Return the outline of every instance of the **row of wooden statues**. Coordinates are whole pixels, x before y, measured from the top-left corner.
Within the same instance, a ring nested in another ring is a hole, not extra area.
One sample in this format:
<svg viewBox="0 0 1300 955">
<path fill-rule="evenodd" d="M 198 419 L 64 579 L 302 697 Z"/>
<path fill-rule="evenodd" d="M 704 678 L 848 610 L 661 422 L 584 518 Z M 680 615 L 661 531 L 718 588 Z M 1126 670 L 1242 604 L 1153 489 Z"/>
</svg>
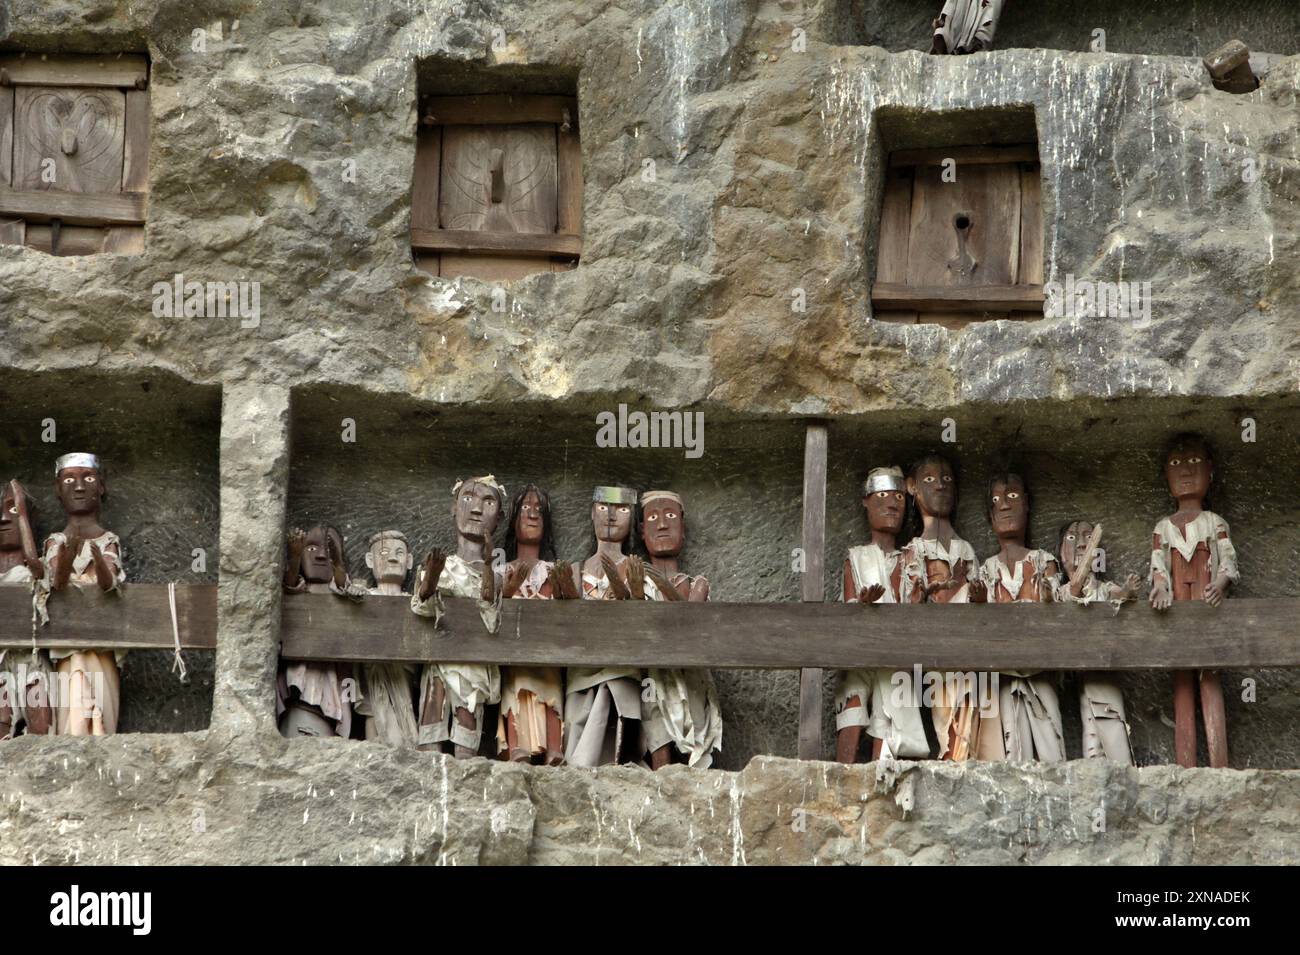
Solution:
<svg viewBox="0 0 1300 955">
<path fill-rule="evenodd" d="M 284 661 L 277 679 L 281 731 L 288 735 L 351 735 L 352 712 L 365 716 L 365 736 L 470 756 L 479 751 L 485 705 L 500 703 L 498 750 L 509 759 L 590 766 L 646 758 L 656 768 L 675 760 L 708 767 L 721 747 L 722 723 L 716 690 L 708 671 L 680 669 L 509 667 L 474 664 L 368 664 L 354 678 L 348 665 Z M 844 600 L 866 603 L 1119 602 L 1133 597 L 1140 581 L 1132 575 L 1122 584 L 1100 579 L 1093 568 L 1102 528 L 1082 519 L 1063 528 L 1055 554 L 1026 544 L 1031 495 L 1023 477 L 1003 473 L 990 482 L 986 509 L 1000 549 L 981 564 L 951 523 L 956 493 L 953 469 L 941 456 L 915 462 L 906 477 L 897 466 L 871 470 L 862 492 L 871 542 L 851 549 L 844 566 Z M 648 491 L 639 498 L 627 487 L 597 487 L 591 507 L 595 551 L 577 566 L 556 559 L 549 496 L 528 484 L 507 504 L 505 489 L 490 475 L 459 482 L 453 490 L 455 553 L 430 552 L 419 569 L 410 601 L 415 614 L 439 617 L 443 594 L 483 599 L 589 599 L 708 600 L 709 582 L 679 570 L 686 529 L 681 497 L 669 491 Z M 71 585 L 114 595 L 125 581 L 120 540 L 99 523 L 107 486 L 101 462 L 94 454 L 73 453 L 55 461 L 55 490 L 66 524 L 36 548 L 35 503 L 16 480 L 0 491 L 0 584 L 30 587 L 35 618 L 44 620 L 50 595 Z M 1167 485 L 1178 507 L 1153 529 L 1148 600 L 1157 611 L 1191 599 L 1218 606 L 1239 575 L 1227 522 L 1204 507 L 1215 464 L 1201 437 L 1185 433 L 1173 439 L 1162 462 Z M 102 735 L 117 730 L 122 652 L 88 648 L 76 650 L 7 650 L 0 654 L 0 739 L 20 733 Z M 997 711 L 982 710 L 972 688 L 940 681 L 930 714 L 942 759 L 1064 759 L 1059 701 L 1049 675 L 1018 670 L 1001 674 Z M 330 527 L 290 532 L 284 582 L 287 591 L 404 595 L 413 561 L 403 534 L 389 529 L 372 536 L 366 558 L 375 586 L 365 589 L 347 578 L 342 537 Z M 892 682 L 908 674 L 857 670 L 839 675 L 836 711 L 839 759 L 856 760 L 864 729 L 893 757 L 929 755 L 919 707 L 895 705 Z M 1178 671 L 1174 673 L 1176 759 L 1181 766 L 1196 765 L 1196 699 L 1199 694 L 1211 766 L 1228 765 L 1223 693 L 1215 672 Z M 1122 696 L 1105 674 L 1086 674 L 1080 683 L 1084 754 L 1132 762 Z M 910 496 L 922 523 L 922 532 L 902 549 L 896 545 Z M 486 574 L 496 529 L 507 518 L 506 564 Z M 646 557 L 634 553 L 635 522 Z"/>
<path fill-rule="evenodd" d="M 55 463 L 55 492 L 66 518 L 63 531 L 51 533 L 39 552 L 35 541 L 35 503 L 18 481 L 9 481 L 0 493 L 0 585 L 27 586 L 33 593 L 33 614 L 42 621 L 48 619 L 46 609 L 51 593 L 73 586 L 97 589 L 107 594 L 118 592 L 125 579 L 119 537 L 98 523 L 107 488 L 100 460 L 95 454 L 75 453 L 60 456 Z M 7 740 L 18 733 L 76 735 L 104 735 L 116 732 L 120 700 L 119 670 L 126 652 L 90 649 L 76 650 L 0 650 L 0 738 Z"/>
<path fill-rule="evenodd" d="M 863 487 L 863 501 L 872 541 L 852 548 L 844 565 L 844 601 L 865 603 L 1122 602 L 1135 596 L 1140 580 L 1131 574 L 1122 585 L 1099 578 L 1093 569 L 1102 526 L 1081 519 L 1063 527 L 1055 554 L 1026 544 L 1031 500 L 1025 479 L 1011 472 L 995 476 L 988 485 L 987 514 L 1000 550 L 979 564 L 973 549 L 952 527 L 956 490 L 953 469 L 943 457 L 929 456 L 915 463 L 906 476 L 898 466 L 872 469 Z M 1173 601 L 1202 601 L 1217 607 L 1239 575 L 1227 522 L 1204 507 L 1214 470 L 1210 449 L 1202 437 L 1185 433 L 1171 441 L 1163 462 L 1164 476 L 1178 509 L 1154 528 L 1148 576 L 1150 605 L 1157 610 L 1167 610 Z M 1060 706 L 1051 674 L 1027 670 L 999 673 L 997 701 L 979 701 L 977 681 L 936 680 L 930 715 L 941 759 L 1064 761 L 1065 751 Z M 865 729 L 878 740 L 876 753 L 921 759 L 931 753 L 910 674 L 862 670 L 837 674 L 836 696 L 837 759 L 855 762 Z M 1228 766 L 1223 690 L 1215 671 L 1175 671 L 1175 756 L 1180 766 L 1196 766 L 1195 696 L 1199 692 L 1211 767 Z M 1083 674 L 1079 690 L 1084 755 L 1133 763 L 1121 690 L 1106 674 Z M 922 532 L 902 549 L 896 546 L 910 496 L 922 522 Z"/>
<path fill-rule="evenodd" d="M 500 667 L 475 663 L 375 664 L 354 668 L 347 664 L 282 661 L 277 680 L 277 710 L 283 735 L 352 736 L 352 712 L 365 717 L 364 737 L 469 757 L 479 754 L 486 705 L 499 704 L 496 750 L 513 761 L 586 766 L 645 760 L 655 769 L 676 761 L 707 769 L 722 746 L 722 719 L 716 689 L 709 671 L 657 668 Z M 578 565 L 556 559 L 549 494 L 534 484 L 525 485 L 507 504 L 506 490 L 491 474 L 462 480 L 453 487 L 451 509 L 456 531 L 455 552 L 431 551 L 420 565 L 410 597 L 412 612 L 437 620 L 443 613 L 442 595 L 477 598 L 488 615 L 497 599 L 581 599 L 708 600 L 709 581 L 682 573 L 678 562 L 687 534 L 681 497 L 670 491 L 648 491 L 640 496 L 639 531 L 646 557 L 634 553 L 637 495 L 629 487 L 596 487 L 589 512 L 596 540 L 595 551 Z M 318 526 L 308 531 L 290 530 L 284 580 L 285 591 L 331 593 L 356 599 L 366 594 L 404 596 L 413 560 L 404 533 L 385 529 L 371 536 L 365 560 L 375 583 L 366 589 L 350 581 L 344 561 L 344 540 L 334 527 Z M 494 536 L 503 518 L 507 526 L 504 566 L 491 566 Z"/>
</svg>

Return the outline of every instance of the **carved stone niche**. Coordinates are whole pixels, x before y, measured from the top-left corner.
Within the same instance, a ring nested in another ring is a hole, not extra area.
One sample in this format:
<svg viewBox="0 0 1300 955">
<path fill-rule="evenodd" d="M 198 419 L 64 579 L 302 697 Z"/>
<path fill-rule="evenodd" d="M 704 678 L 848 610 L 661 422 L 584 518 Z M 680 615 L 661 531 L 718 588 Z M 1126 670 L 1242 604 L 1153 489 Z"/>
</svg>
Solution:
<svg viewBox="0 0 1300 955">
<path fill-rule="evenodd" d="M 0 244 L 24 245 L 54 255 L 81 255 L 105 252 L 134 254 L 143 252 L 148 183 L 149 120 L 149 62 L 144 55 L 80 56 L 0 53 Z"/>
<path fill-rule="evenodd" d="M 501 94 L 495 95 L 426 96 L 421 102 L 411 209 L 411 242 L 417 266 L 435 275 L 509 281 L 539 272 L 575 269 L 581 250 L 583 184 L 576 98 L 570 96 Z"/>
<path fill-rule="evenodd" d="M 909 323 L 937 323 L 956 330 L 975 320 L 1042 318 L 1043 299 L 1043 239 L 1039 156 L 1034 142 L 1014 144 L 894 150 L 889 153 L 885 173 L 875 281 L 870 295 L 876 320 Z"/>
</svg>

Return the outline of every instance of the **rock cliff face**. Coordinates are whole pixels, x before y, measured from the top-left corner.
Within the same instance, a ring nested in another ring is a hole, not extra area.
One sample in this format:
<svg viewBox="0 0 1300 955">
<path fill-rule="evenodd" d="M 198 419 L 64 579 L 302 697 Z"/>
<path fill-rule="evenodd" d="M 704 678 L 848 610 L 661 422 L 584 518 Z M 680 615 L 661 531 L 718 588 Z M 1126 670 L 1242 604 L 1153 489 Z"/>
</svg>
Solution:
<svg viewBox="0 0 1300 955">
<path fill-rule="evenodd" d="M 446 538 L 446 489 L 469 468 L 553 485 L 565 557 L 585 548 L 584 499 L 593 483 L 673 481 L 692 507 L 687 566 L 712 577 L 716 600 L 796 599 L 802 418 L 831 419 L 827 593 L 837 593 L 840 554 L 862 534 L 854 484 L 871 465 L 905 462 L 939 442 L 943 418 L 957 422 L 961 528 L 982 556 L 992 551 L 979 500 L 989 470 L 1012 459 L 1030 477 L 1039 547 L 1075 514 L 1106 520 L 1115 571 L 1141 571 L 1150 528 L 1165 509 L 1154 457 L 1171 430 L 1202 429 L 1218 444 L 1224 471 L 1212 505 L 1234 524 L 1247 596 L 1296 595 L 1300 519 L 1291 480 L 1300 461 L 1300 24 L 1292 4 L 1241 0 L 1173 24 L 1156 4 L 1102 4 L 1094 24 L 1010 5 L 995 53 L 956 58 L 925 57 L 927 12 L 894 0 L 609 0 L 605 2 L 454 0 L 134 0 L 9 0 L 0 4 L 0 43 L 6 51 L 150 54 L 150 209 L 143 255 L 64 258 L 0 246 L 0 473 L 38 489 L 47 524 L 56 513 L 39 422 L 55 415 L 66 439 L 105 448 L 133 580 L 220 580 L 219 650 L 179 689 L 163 661 L 142 653 L 127 668 L 125 729 L 201 731 L 97 741 L 23 740 L 2 747 L 6 860 L 87 861 L 1295 861 L 1295 773 L 1218 773 L 1076 764 L 1055 768 L 917 766 L 877 793 L 873 771 L 750 757 L 795 753 L 795 675 L 722 673 L 727 773 L 553 772 L 277 739 L 270 695 L 281 601 L 277 577 L 286 520 L 344 523 L 355 573 L 364 537 L 381 526 L 405 526 L 419 549 Z M 889 149 L 941 145 L 1024 118 L 1030 110 L 1041 156 L 1046 278 L 1151 282 L 1151 322 L 1104 318 L 979 323 L 960 331 L 874 322 L 870 306 L 884 158 Z M 562 91 L 578 95 L 585 196 L 581 266 L 504 285 L 432 277 L 414 268 L 408 236 L 418 94 Z M 1300 766 L 1294 673 L 1230 673 L 1259 683 L 1253 704 L 1228 696 L 1236 767 Z M 709 428 L 704 459 L 594 449 L 594 415 L 618 405 L 703 410 Z M 179 274 L 190 280 L 259 282 L 261 320 L 155 318 L 153 285 Z M 1171 757 L 1169 678 L 1135 674 L 1126 684 L 1138 757 L 1153 764 Z M 1240 97 L 1213 90 L 1198 57 L 1236 34 L 1271 54 L 1260 90 Z M 339 451 L 339 418 L 358 421 L 359 443 Z M 1084 52 L 1096 27 L 1108 30 L 1110 53 Z M 1242 442 L 1243 418 L 1258 421 L 1258 441 Z M 206 571 L 191 570 L 193 547 L 210 553 Z"/>
<path fill-rule="evenodd" d="M 132 735 L 85 742 L 19 740 L 0 751 L 5 797 L 0 804 L 0 862 L 13 863 L 512 864 L 1296 864 L 1300 857 L 1300 772 L 1125 768 L 1101 761 L 1040 765 L 910 763 L 853 767 L 759 756 L 740 773 L 673 768 L 653 774 L 637 768 L 549 769 L 450 758 L 340 742 L 233 738 L 213 732 L 170 736 Z"/>
</svg>

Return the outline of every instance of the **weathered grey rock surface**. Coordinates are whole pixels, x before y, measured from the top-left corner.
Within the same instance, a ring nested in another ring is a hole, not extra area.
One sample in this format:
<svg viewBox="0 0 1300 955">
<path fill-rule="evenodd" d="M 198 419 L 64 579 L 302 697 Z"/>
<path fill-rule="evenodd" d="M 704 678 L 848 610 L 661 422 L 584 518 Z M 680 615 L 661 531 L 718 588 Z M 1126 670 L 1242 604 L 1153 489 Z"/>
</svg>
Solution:
<svg viewBox="0 0 1300 955">
<path fill-rule="evenodd" d="M 526 0 L 132 0 L 3 0 L 0 43 L 7 50 L 151 55 L 150 215 L 144 255 L 61 258 L 0 246 L 0 479 L 20 477 L 56 515 L 39 422 L 54 413 L 66 438 L 105 450 L 133 581 L 220 580 L 219 651 L 179 690 L 162 654 L 128 664 L 124 727 L 210 732 L 96 741 L 20 741 L 2 748 L 8 860 L 362 861 L 749 860 L 1295 861 L 1296 775 L 1278 772 L 919 766 L 908 820 L 886 792 L 866 800 L 872 772 L 750 758 L 795 753 L 795 674 L 721 673 L 727 774 L 548 771 L 274 740 L 271 687 L 281 599 L 277 576 L 286 519 L 346 522 L 355 573 L 363 536 L 383 526 L 405 527 L 419 547 L 447 540 L 446 489 L 467 470 L 495 470 L 508 484 L 545 478 L 561 501 L 563 557 L 583 551 L 582 501 L 593 483 L 672 481 L 693 507 L 687 567 L 711 576 L 716 600 L 796 600 L 802 417 L 832 419 L 827 591 L 837 593 L 840 554 L 862 534 L 854 484 L 869 466 L 905 462 L 937 443 L 942 419 L 958 422 L 959 526 L 983 556 L 992 551 L 978 496 L 989 470 L 1012 459 L 1034 483 L 1035 543 L 1046 547 L 1061 519 L 1104 519 L 1114 572 L 1141 571 L 1150 528 L 1166 506 L 1153 457 L 1171 430 L 1198 428 L 1217 441 L 1224 465 L 1211 502 L 1239 537 L 1245 596 L 1298 595 L 1300 434 L 1300 24 L 1291 2 L 1199 3 L 1192 19 L 1170 23 L 1163 4 L 1109 2 L 1062 20 L 1045 5 L 1010 4 L 998 46 L 1036 45 L 955 59 L 923 56 L 930 6 L 897 0 Z M 1152 282 L 1152 323 L 1106 318 L 984 323 L 960 331 L 873 323 L 869 305 L 883 160 L 888 148 L 948 144 L 973 122 L 991 130 L 1032 108 L 1042 162 L 1047 277 Z M 578 93 L 586 199 L 581 267 L 509 284 L 505 311 L 493 310 L 491 284 L 433 278 L 413 267 L 407 235 L 418 93 L 542 89 Z M 1300 767 L 1300 696 L 1294 671 L 1226 676 L 1234 766 Z M 620 403 L 705 411 L 710 429 L 705 459 L 593 449 L 593 415 Z M 154 318 L 152 286 L 179 273 L 194 281 L 259 281 L 262 320 Z M 1172 756 L 1168 676 L 1125 676 L 1138 759 L 1156 763 Z M 1234 34 L 1277 58 L 1255 94 L 1214 91 L 1198 57 Z M 359 444 L 339 450 L 340 417 L 358 421 Z M 1108 29 L 1110 53 L 1083 53 L 1093 27 Z M 1258 419 L 1259 442 L 1241 443 L 1241 419 Z M 209 550 L 208 571 L 190 571 L 192 547 Z M 1077 746 L 1074 707 L 1066 693 L 1067 744 Z M 807 833 L 794 833 L 788 813 L 807 807 Z M 1106 799 L 1106 833 L 1092 832 L 1093 810 Z M 1242 680 L 1258 682 L 1257 698 L 1239 700 Z"/>
<path fill-rule="evenodd" d="M 1080 761 L 1056 766 L 897 764 L 892 775 L 876 764 L 854 766 L 759 757 L 741 772 L 692 772 L 680 766 L 656 773 L 632 767 L 593 770 L 535 768 L 396 751 L 379 745 L 210 735 L 134 735 L 94 741 L 22 739 L 0 751 L 0 863 L 117 863 L 670 864 L 1157 864 L 1180 863 L 1295 864 L 1300 861 L 1300 772 L 1130 769 L 1101 761 Z"/>
</svg>

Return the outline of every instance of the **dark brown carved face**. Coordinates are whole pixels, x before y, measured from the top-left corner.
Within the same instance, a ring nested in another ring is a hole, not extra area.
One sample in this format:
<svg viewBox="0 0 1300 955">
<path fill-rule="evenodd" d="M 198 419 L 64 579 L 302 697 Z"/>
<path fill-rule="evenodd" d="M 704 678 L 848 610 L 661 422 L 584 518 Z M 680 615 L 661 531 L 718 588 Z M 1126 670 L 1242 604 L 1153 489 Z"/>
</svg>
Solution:
<svg viewBox="0 0 1300 955">
<path fill-rule="evenodd" d="M 1022 480 L 1012 474 L 1007 481 L 995 481 L 992 485 L 989 502 L 991 523 L 995 534 L 1000 538 L 1009 537 L 1023 541 L 1027 532 L 1028 518 L 1029 514 L 1028 497 Z"/>
<path fill-rule="evenodd" d="M 56 478 L 56 494 L 67 515 L 97 515 L 100 511 L 102 498 L 107 491 L 98 469 L 83 467 L 68 467 L 60 471 Z"/>
<path fill-rule="evenodd" d="M 1060 556 L 1067 573 L 1072 573 L 1079 568 L 1087 557 L 1087 545 L 1093 531 L 1093 525 L 1087 521 L 1077 521 L 1070 524 L 1063 535 L 1060 546 Z"/>
<path fill-rule="evenodd" d="M 329 554 L 327 532 L 324 527 L 318 526 L 309 530 L 306 536 L 302 559 L 302 577 L 309 583 L 328 583 L 333 577 L 333 568 Z"/>
<path fill-rule="evenodd" d="M 1171 449 L 1165 461 L 1165 475 L 1171 495 L 1181 502 L 1186 500 L 1203 501 L 1209 490 L 1212 475 L 1213 463 L 1206 447 L 1198 442 L 1190 442 Z"/>
<path fill-rule="evenodd" d="M 18 510 L 11 488 L 6 483 L 3 495 L 0 499 L 0 550 L 6 551 L 17 550 L 21 548 L 21 534 L 18 519 Z"/>
<path fill-rule="evenodd" d="M 944 460 L 926 462 L 918 471 L 915 477 L 907 478 L 908 493 L 914 496 L 918 509 L 924 516 L 947 517 L 951 515 L 955 502 L 955 480 L 951 466 Z"/>
<path fill-rule="evenodd" d="M 594 531 L 598 541 L 623 542 L 629 537 L 632 524 L 632 508 L 630 504 L 615 504 L 603 502 L 594 502 L 591 511 Z"/>
<path fill-rule="evenodd" d="M 467 483 L 460 488 L 457 498 L 453 503 L 453 510 L 458 536 L 490 544 L 501 516 L 501 503 L 494 488 L 478 483 Z"/>
<path fill-rule="evenodd" d="M 684 547 L 685 535 L 684 517 L 681 506 L 674 501 L 664 498 L 655 498 L 643 507 L 641 531 L 647 550 L 652 556 L 665 557 L 676 557 Z"/>
<path fill-rule="evenodd" d="M 529 491 L 519 506 L 519 510 L 514 519 L 514 527 L 516 539 L 519 543 L 536 544 L 542 541 L 544 534 L 544 525 L 542 513 L 541 501 L 535 492 Z"/>
<path fill-rule="evenodd" d="M 901 531 L 905 514 L 905 493 L 900 490 L 880 490 L 863 497 L 863 505 L 867 512 L 868 522 L 872 530 L 895 535 Z"/>
</svg>

